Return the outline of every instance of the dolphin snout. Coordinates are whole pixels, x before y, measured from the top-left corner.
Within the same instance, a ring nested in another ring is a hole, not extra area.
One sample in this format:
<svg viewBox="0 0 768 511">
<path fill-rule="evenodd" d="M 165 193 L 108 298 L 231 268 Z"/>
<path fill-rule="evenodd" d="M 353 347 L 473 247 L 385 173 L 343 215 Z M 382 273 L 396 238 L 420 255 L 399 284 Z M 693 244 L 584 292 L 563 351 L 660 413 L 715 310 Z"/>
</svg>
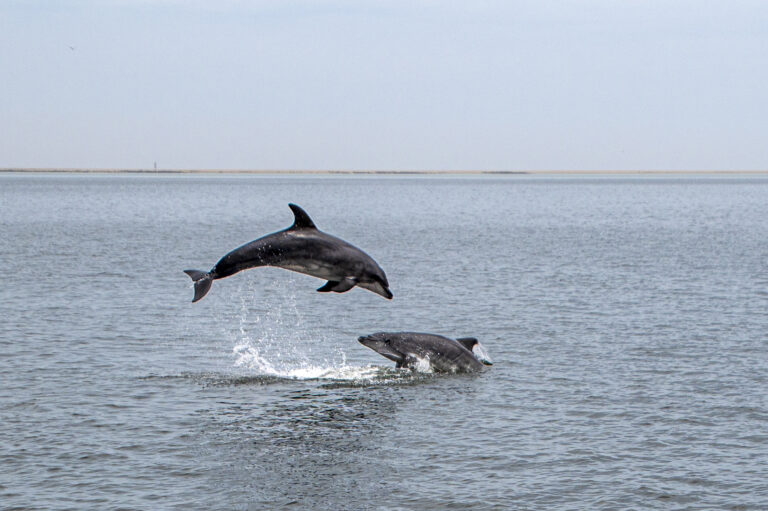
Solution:
<svg viewBox="0 0 768 511">
<path fill-rule="evenodd" d="M 358 337 L 358 342 L 367 347 L 375 350 L 373 351 L 379 351 L 379 349 L 383 343 L 373 335 L 366 335 Z"/>
</svg>

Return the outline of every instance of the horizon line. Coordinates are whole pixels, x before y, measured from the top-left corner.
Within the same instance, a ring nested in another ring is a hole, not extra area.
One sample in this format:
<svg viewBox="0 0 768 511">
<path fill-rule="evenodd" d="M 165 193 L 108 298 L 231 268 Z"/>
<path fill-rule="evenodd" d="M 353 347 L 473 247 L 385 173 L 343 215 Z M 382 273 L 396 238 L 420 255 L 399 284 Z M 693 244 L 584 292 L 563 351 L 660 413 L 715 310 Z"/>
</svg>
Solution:
<svg viewBox="0 0 768 511">
<path fill-rule="evenodd" d="M 36 168 L 14 167 L 0 167 L 0 172 L 19 173 L 99 173 L 122 174 L 138 173 L 157 174 L 238 174 L 271 175 L 289 174 L 298 175 L 330 175 L 334 174 L 349 175 L 485 175 L 556 175 L 561 174 L 582 175 L 647 175 L 652 174 L 665 175 L 688 174 L 707 174 L 718 175 L 737 174 L 768 175 L 768 170 L 698 170 L 694 169 L 682 170 L 646 170 L 642 169 L 624 170 L 565 170 L 561 169 L 543 170 L 449 170 L 427 169 L 387 170 L 343 169 L 333 170 L 291 169 L 213 169 L 191 168 L 186 169 L 128 168 L 86 168 L 42 167 Z"/>
</svg>

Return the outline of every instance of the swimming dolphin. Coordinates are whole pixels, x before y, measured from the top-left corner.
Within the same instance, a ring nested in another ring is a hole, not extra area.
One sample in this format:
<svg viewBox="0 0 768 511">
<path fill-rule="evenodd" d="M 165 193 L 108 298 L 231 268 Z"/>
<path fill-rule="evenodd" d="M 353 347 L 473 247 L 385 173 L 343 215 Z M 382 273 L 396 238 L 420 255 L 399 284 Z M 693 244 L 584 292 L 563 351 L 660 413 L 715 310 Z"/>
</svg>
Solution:
<svg viewBox="0 0 768 511">
<path fill-rule="evenodd" d="M 193 302 L 200 300 L 207 294 L 213 281 L 233 275 L 243 270 L 263 266 L 279 267 L 327 280 L 317 291 L 343 293 L 356 286 L 369 290 L 388 299 L 392 298 L 385 272 L 369 255 L 345 241 L 320 231 L 302 208 L 294 204 L 288 204 L 295 216 L 294 224 L 287 229 L 270 234 L 239 247 L 222 257 L 209 272 L 197 270 L 183 270 L 193 279 L 195 291 Z"/>
<path fill-rule="evenodd" d="M 395 362 L 397 368 L 405 368 L 416 369 L 427 364 L 432 371 L 453 373 L 466 372 L 475 372 L 484 370 L 486 365 L 492 364 L 476 338 L 462 338 L 454 340 L 443 336 L 425 333 L 405 332 L 390 333 L 386 332 L 379 332 L 371 335 L 358 337 L 358 341 L 365 346 L 370 348 L 385 357 Z"/>
</svg>

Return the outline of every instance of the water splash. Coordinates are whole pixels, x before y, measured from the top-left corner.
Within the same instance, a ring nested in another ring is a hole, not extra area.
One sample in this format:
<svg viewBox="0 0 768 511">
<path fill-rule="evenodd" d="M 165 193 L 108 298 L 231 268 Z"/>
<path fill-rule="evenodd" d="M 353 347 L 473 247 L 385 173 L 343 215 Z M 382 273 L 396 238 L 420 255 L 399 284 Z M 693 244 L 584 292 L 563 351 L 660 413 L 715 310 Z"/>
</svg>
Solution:
<svg viewBox="0 0 768 511">
<path fill-rule="evenodd" d="M 297 303 L 296 295 L 288 290 L 296 287 L 293 279 L 268 285 L 264 288 L 258 288 L 255 279 L 244 279 L 239 292 L 240 297 L 239 325 L 237 329 L 230 332 L 234 365 L 249 374 L 295 379 L 364 380 L 375 379 L 381 369 L 375 366 L 353 366 L 348 364 L 346 353 L 322 332 L 315 329 L 306 321 Z M 255 303 L 263 304 L 261 295 L 270 295 L 269 309 L 256 309 Z"/>
<path fill-rule="evenodd" d="M 493 362 L 484 346 L 478 341 L 473 347 L 472 351 L 476 358 L 485 364 L 492 365 Z"/>
<path fill-rule="evenodd" d="M 421 357 L 415 356 L 416 362 L 413 366 L 414 370 L 419 373 L 432 373 L 433 371 L 430 361 L 429 356 Z"/>
</svg>

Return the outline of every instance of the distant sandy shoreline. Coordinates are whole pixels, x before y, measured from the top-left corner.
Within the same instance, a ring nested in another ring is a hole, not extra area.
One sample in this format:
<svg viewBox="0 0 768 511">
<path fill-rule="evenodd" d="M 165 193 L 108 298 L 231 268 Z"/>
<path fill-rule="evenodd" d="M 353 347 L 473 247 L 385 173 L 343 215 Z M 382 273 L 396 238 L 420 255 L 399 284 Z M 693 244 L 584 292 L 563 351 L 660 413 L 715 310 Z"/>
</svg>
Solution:
<svg viewBox="0 0 768 511">
<path fill-rule="evenodd" d="M 0 168 L 2 173 L 97 173 L 120 174 L 235 174 L 258 175 L 697 175 L 768 175 L 768 170 L 519 170 L 512 171 L 496 170 L 388 170 L 268 170 L 246 169 L 113 169 L 105 168 L 80 169 L 72 168 L 10 168 Z"/>
</svg>

